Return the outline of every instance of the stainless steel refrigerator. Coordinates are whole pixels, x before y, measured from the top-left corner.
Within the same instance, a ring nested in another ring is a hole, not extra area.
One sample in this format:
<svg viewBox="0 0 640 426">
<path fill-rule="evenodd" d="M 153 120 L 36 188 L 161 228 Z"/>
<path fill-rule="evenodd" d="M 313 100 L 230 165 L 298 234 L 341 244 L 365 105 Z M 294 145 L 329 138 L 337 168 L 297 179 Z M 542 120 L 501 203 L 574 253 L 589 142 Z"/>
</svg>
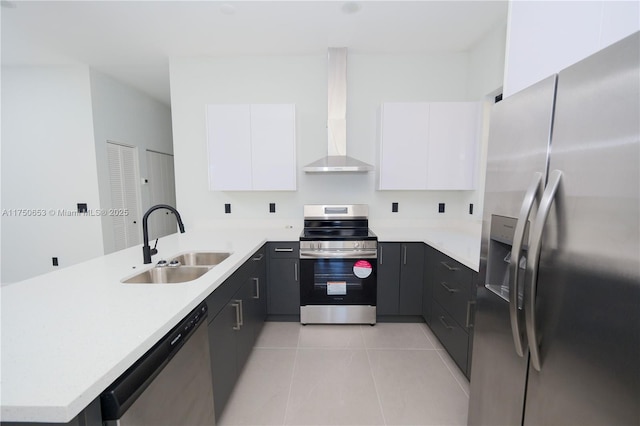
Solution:
<svg viewBox="0 0 640 426">
<path fill-rule="evenodd" d="M 640 33 L 636 33 L 493 106 L 490 128 L 477 305 L 470 387 L 469 425 L 640 425 Z"/>
</svg>

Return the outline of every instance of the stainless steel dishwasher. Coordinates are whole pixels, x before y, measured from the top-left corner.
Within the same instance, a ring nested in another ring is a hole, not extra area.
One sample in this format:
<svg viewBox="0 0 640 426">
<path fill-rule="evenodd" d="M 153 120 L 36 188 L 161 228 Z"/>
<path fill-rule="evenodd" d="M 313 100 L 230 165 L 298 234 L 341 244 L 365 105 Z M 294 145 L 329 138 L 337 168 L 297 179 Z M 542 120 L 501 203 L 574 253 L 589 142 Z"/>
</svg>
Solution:
<svg viewBox="0 0 640 426">
<path fill-rule="evenodd" d="M 214 425 L 214 410 L 207 327 L 206 328 L 207 305 L 203 302 L 155 345 L 150 350 L 111 385 L 101 396 L 101 406 L 104 426 L 149 425 Z"/>
</svg>

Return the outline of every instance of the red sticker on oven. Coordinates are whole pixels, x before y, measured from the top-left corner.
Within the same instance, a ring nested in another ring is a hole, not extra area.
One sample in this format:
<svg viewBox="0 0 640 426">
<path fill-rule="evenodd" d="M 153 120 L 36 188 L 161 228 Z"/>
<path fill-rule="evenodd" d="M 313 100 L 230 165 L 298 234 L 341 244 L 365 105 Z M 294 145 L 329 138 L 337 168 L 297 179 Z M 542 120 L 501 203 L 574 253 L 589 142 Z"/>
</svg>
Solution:
<svg viewBox="0 0 640 426">
<path fill-rule="evenodd" d="M 371 263 L 365 260 L 359 260 L 354 264 L 353 271 L 356 277 L 363 279 L 368 277 L 371 275 L 372 271 L 372 267 Z"/>
</svg>

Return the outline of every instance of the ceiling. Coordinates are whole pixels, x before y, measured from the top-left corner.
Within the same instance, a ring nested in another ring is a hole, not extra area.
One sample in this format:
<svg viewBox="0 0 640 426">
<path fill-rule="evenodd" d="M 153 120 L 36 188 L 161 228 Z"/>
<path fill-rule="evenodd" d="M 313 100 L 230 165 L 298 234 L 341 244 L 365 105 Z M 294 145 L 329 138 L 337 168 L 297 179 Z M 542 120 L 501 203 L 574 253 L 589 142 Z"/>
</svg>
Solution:
<svg viewBox="0 0 640 426">
<path fill-rule="evenodd" d="M 468 50 L 490 30 L 507 22 L 507 0 L 490 1 L 279 1 L 35 1 L 1 0 L 0 4 L 1 24 L 1 58 L 4 65 L 85 64 L 136 88 L 169 105 L 169 58 L 176 56 L 249 55 L 294 55 L 323 53 L 329 47 L 347 47 L 353 53 L 412 53 Z"/>
</svg>

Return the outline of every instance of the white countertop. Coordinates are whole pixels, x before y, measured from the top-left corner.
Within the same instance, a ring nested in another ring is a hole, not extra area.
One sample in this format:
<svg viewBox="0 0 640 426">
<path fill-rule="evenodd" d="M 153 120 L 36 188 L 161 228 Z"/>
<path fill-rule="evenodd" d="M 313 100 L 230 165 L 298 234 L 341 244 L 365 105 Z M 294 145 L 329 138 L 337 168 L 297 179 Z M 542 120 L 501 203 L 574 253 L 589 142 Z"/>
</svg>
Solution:
<svg viewBox="0 0 640 426">
<path fill-rule="evenodd" d="M 429 245 L 477 272 L 479 267 L 479 262 L 481 235 L 481 223 L 449 223 L 444 226 L 431 223 L 411 222 L 389 223 L 369 224 L 380 242 L 423 242 Z"/>
<path fill-rule="evenodd" d="M 188 251 L 228 251 L 234 254 L 195 281 L 181 284 L 122 284 L 120 280 L 150 267 L 142 264 L 142 251 L 140 245 L 1 288 L 1 407 L 0 418 L 4 421 L 69 422 L 164 335 L 201 302 L 267 241 L 298 241 L 301 227 L 280 226 L 276 228 L 243 228 L 202 230 L 173 235 L 160 239 L 154 261 Z M 467 230 L 429 228 L 372 226 L 380 241 L 423 241 L 477 271 L 480 238 Z"/>
</svg>

